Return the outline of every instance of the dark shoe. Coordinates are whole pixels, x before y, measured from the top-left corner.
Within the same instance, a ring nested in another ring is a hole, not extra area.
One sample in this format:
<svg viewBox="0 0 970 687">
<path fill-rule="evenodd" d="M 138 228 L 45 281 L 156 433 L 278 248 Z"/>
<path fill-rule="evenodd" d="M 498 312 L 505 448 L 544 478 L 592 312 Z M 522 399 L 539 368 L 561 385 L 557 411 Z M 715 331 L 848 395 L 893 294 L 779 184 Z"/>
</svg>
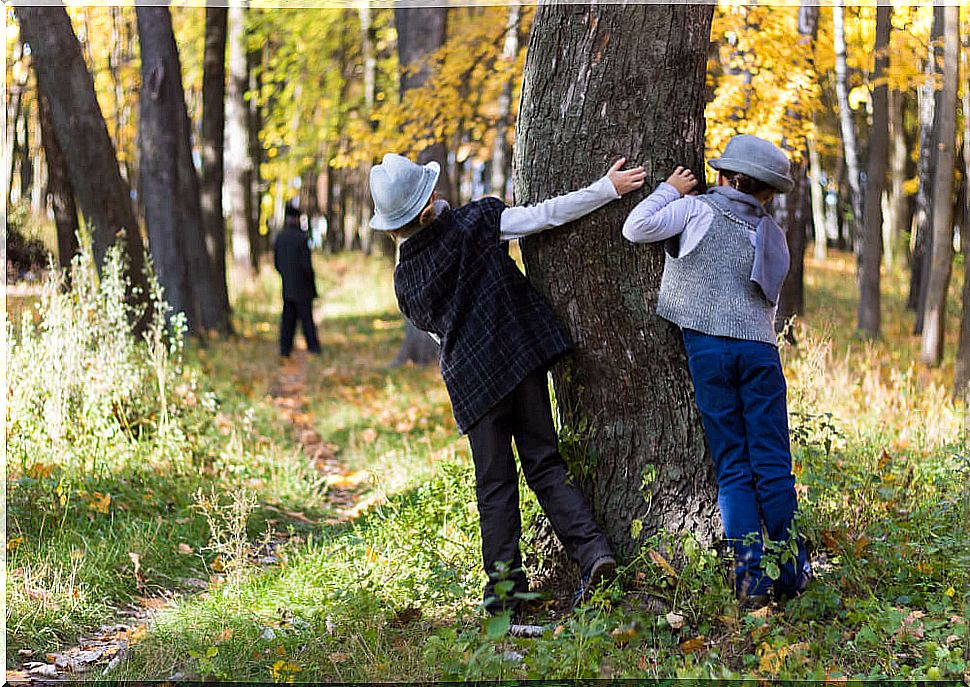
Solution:
<svg viewBox="0 0 970 687">
<path fill-rule="evenodd" d="M 587 573 L 582 576 L 581 583 L 574 596 L 573 607 L 587 603 L 596 589 L 612 581 L 616 574 L 616 560 L 611 556 L 602 556 L 595 560 Z"/>
<path fill-rule="evenodd" d="M 738 601 L 740 611 L 745 612 L 749 612 L 757 610 L 769 605 L 771 601 L 769 594 L 758 594 L 756 595 L 745 595 L 740 597 Z"/>
<path fill-rule="evenodd" d="M 806 561 L 797 575 L 796 587 L 784 587 L 780 586 L 776 583 L 772 590 L 774 599 L 780 606 L 804 592 L 810 582 L 813 578 L 813 571 L 810 563 Z"/>
</svg>

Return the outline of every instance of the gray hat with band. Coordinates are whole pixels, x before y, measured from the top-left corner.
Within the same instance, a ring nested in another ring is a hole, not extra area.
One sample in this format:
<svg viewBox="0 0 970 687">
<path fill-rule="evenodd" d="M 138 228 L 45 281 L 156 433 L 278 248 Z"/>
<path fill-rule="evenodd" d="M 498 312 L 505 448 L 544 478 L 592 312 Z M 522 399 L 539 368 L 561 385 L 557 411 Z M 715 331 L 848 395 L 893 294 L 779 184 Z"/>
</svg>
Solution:
<svg viewBox="0 0 970 687">
<path fill-rule="evenodd" d="M 382 231 L 391 231 L 405 226 L 424 209 L 435 187 L 440 171 L 440 165 L 434 161 L 422 166 L 402 156 L 394 154 L 385 154 L 382 163 L 371 168 L 370 173 L 370 188 L 375 207 L 375 213 L 370 222 L 371 228 Z"/>
<path fill-rule="evenodd" d="M 768 141 L 749 134 L 742 134 L 734 137 L 728 142 L 721 157 L 710 160 L 708 164 L 716 170 L 738 172 L 766 183 L 781 193 L 788 193 L 794 186 L 794 181 L 790 175 L 790 162 L 786 154 L 778 147 Z"/>
</svg>

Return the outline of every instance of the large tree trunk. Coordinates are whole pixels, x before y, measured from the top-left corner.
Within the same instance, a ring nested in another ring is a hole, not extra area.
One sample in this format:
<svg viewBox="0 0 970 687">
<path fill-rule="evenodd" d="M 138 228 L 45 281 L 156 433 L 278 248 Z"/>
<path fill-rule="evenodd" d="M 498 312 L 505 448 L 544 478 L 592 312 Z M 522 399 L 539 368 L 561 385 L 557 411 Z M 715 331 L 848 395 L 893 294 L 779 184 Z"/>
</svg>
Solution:
<svg viewBox="0 0 970 687">
<path fill-rule="evenodd" d="M 398 53 L 401 70 L 400 91 L 402 98 L 408 90 L 424 86 L 431 72 L 426 65 L 415 71 L 408 69 L 419 63 L 445 43 L 448 7 L 395 7 L 394 13 L 398 39 Z M 391 366 L 396 366 L 408 361 L 418 364 L 426 364 L 437 360 L 438 345 L 431 337 L 407 322 L 405 328 L 405 338 Z M 457 202 L 449 173 L 448 154 L 444 141 L 437 141 L 419 153 L 418 162 L 424 164 L 433 160 L 437 161 L 441 168 L 436 189 L 439 195 L 452 203 Z"/>
<path fill-rule="evenodd" d="M 836 0 L 833 7 L 836 89 L 840 126 L 849 186 L 852 213 L 851 234 L 854 249 L 858 252 L 861 247 L 861 235 L 860 226 L 863 216 L 861 187 L 856 138 L 852 112 L 848 97 L 848 69 L 846 59 L 845 28 L 845 6 L 843 0 Z"/>
<path fill-rule="evenodd" d="M 936 57 L 937 43 L 942 36 L 943 24 L 943 7 L 935 7 L 928 53 L 924 70 L 926 77 L 920 93 L 920 136 L 918 170 L 918 187 L 913 224 L 914 244 L 910 288 L 907 307 L 915 312 L 914 333 L 921 335 L 923 328 L 929 267 L 932 251 L 932 195 L 933 171 L 936 167 L 937 155 L 936 143 L 937 131 L 935 126 L 937 105 L 940 96 L 934 86 L 938 72 Z"/>
<path fill-rule="evenodd" d="M 888 87 L 884 78 L 888 62 L 888 53 L 891 25 L 892 6 L 879 5 L 876 13 L 875 61 L 871 81 L 874 85 L 872 97 L 873 105 L 873 120 L 869 138 L 864 211 L 864 225 L 858 267 L 859 302 L 857 316 L 857 327 L 863 335 L 869 338 L 878 338 L 881 326 L 880 289 L 880 277 L 882 242 L 882 197 L 885 184 L 888 149 Z"/>
<path fill-rule="evenodd" d="M 248 107 L 245 96 L 248 85 L 245 9 L 239 2 L 233 2 L 228 9 L 228 31 L 229 77 L 226 104 L 226 185 L 229 198 L 233 262 L 245 274 L 252 274 L 258 266 L 253 258 L 255 248 L 251 242 L 252 200 L 252 162 L 249 151 L 248 124 Z"/>
<path fill-rule="evenodd" d="M 140 101 L 139 132 L 143 202 L 155 269 L 169 304 L 177 311 L 185 312 L 190 332 L 199 333 L 225 325 L 225 312 L 214 282 L 203 229 L 198 179 L 192 158 L 191 143 L 191 124 L 188 117 L 181 77 L 182 73 L 168 7 L 137 6 L 136 11 L 141 57 L 142 88 Z"/>
<path fill-rule="evenodd" d="M 50 106 L 43 94 L 38 93 L 41 139 L 47 163 L 48 177 L 47 188 L 53 211 L 56 226 L 59 264 L 66 274 L 73 258 L 79 250 L 77 209 L 74 194 L 64 156 L 54 132 L 54 125 L 51 117 Z"/>
<path fill-rule="evenodd" d="M 959 62 L 959 6 L 947 6 L 944 10 L 944 50 L 943 85 L 935 127 L 938 132 L 936 140 L 937 159 L 934 172 L 932 208 L 933 224 L 932 256 L 927 287 L 921 346 L 921 361 L 928 365 L 937 367 L 942 359 L 945 329 L 946 300 L 953 259 L 953 196 L 955 153 L 956 106 L 960 67 Z"/>
<path fill-rule="evenodd" d="M 207 250 L 212 270 L 212 279 L 216 298 L 220 304 L 221 316 L 214 328 L 224 335 L 231 331 L 231 315 L 226 276 L 226 224 L 223 212 L 224 151 L 227 9 L 223 7 L 208 6 L 205 11 L 205 39 L 202 95 L 201 154 L 202 162 L 200 185 L 201 216 L 205 234 Z"/>
<path fill-rule="evenodd" d="M 714 479 L 678 329 L 654 314 L 664 256 L 661 245 L 635 246 L 624 242 L 619 228 L 640 194 L 632 195 L 570 225 L 522 241 L 522 251 L 529 276 L 571 333 L 577 350 L 552 370 L 556 400 L 564 437 L 574 437 L 570 465 L 616 552 L 625 558 L 637 551 L 639 539 L 659 531 L 692 531 L 703 543 L 719 535 Z M 619 155 L 647 167 L 649 184 L 660 181 L 679 163 L 703 170 L 705 75 L 712 7 L 701 5 L 548 5 L 538 7 L 529 46 L 512 162 L 516 203 L 532 203 L 581 187 L 598 178 Z"/>
<path fill-rule="evenodd" d="M 100 270 L 108 249 L 124 230 L 130 287 L 129 296 L 133 303 L 144 303 L 148 288 L 144 272 L 144 246 L 132 206 L 129 188 L 120 173 L 115 152 L 95 93 L 93 80 L 85 64 L 78 41 L 66 11 L 62 6 L 17 6 L 17 13 L 23 38 L 30 44 L 40 92 L 47 98 L 56 138 L 61 145 L 69 177 L 92 238 L 94 258 Z M 143 315 L 139 324 L 145 323 Z"/>
</svg>

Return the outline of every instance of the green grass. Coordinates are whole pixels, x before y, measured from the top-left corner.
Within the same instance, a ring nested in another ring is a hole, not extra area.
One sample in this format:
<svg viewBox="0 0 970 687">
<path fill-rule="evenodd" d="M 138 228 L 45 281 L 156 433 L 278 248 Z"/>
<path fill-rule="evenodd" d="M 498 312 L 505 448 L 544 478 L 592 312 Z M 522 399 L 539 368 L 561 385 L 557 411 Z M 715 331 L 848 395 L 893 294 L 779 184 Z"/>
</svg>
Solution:
<svg viewBox="0 0 970 687">
<path fill-rule="evenodd" d="M 843 255 L 809 269 L 799 348 L 784 349 L 804 529 L 817 547 L 818 579 L 804 596 L 766 615 L 739 615 L 728 586 L 725 563 L 683 535 L 675 543 L 685 555 L 675 578 L 642 554 L 588 608 L 567 617 L 546 616 L 554 628 L 536 640 L 504 637 L 500 620 L 487 624 L 478 610 L 482 580 L 472 466 L 466 439 L 458 437 L 438 371 L 411 367 L 387 369 L 404 332 L 390 289 L 390 265 L 354 255 L 317 260 L 322 296 L 316 310 L 324 355 L 306 362 L 305 405 L 313 425 L 354 476 L 364 475 L 358 516 L 332 525 L 326 480 L 313 471 L 269 395 L 279 370 L 276 345 L 278 281 L 269 271 L 233 290 L 239 337 L 185 350 L 183 366 L 169 383 L 176 414 L 176 438 L 157 439 L 158 407 L 147 392 L 138 399 L 145 434 L 119 447 L 87 446 L 87 459 L 33 469 L 34 457 L 8 460 L 8 533 L 21 539 L 8 552 L 8 667 L 16 664 L 16 648 L 55 649 L 112 616 L 112 606 L 186 586 L 185 578 L 215 576 L 207 592 L 187 594 L 159 617 L 115 675 L 120 679 L 164 679 L 171 675 L 222 680 L 379 681 L 600 677 L 967 678 L 970 478 L 963 442 L 963 408 L 950 400 L 947 388 L 952 352 L 942 370 L 926 371 L 914 364 L 918 342 L 907 333 L 902 274 L 886 275 L 885 338 L 868 344 L 851 335 L 854 310 L 851 262 Z M 198 489 L 223 495 L 255 493 L 259 502 L 242 528 L 253 552 L 267 535 L 277 543 L 277 564 L 261 566 L 244 557 L 222 573 L 215 569 L 211 530 L 196 505 Z M 684 619 L 682 628 L 651 608 L 647 598 L 661 598 Z M 523 488 L 527 526 L 537 511 L 532 494 Z M 101 511 L 95 492 L 112 495 Z M 179 554 L 179 544 L 191 545 L 193 554 Z M 139 578 L 129 553 L 139 554 Z"/>
</svg>

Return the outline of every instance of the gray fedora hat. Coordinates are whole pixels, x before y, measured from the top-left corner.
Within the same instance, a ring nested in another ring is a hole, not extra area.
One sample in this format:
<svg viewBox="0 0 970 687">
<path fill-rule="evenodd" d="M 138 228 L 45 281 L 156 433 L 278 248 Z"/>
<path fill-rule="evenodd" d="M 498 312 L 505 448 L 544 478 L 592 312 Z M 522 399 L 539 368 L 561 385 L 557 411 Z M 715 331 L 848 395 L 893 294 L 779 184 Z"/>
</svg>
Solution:
<svg viewBox="0 0 970 687">
<path fill-rule="evenodd" d="M 370 170 L 370 188 L 375 207 L 375 213 L 370 222 L 371 228 L 382 231 L 389 231 L 403 227 L 416 217 L 426 205 L 433 191 L 440 172 L 440 166 L 436 161 L 432 161 L 423 166 L 415 163 L 405 157 L 395 154 L 385 154 L 381 163 Z"/>
<path fill-rule="evenodd" d="M 790 175 L 790 162 L 784 151 L 767 140 L 748 134 L 742 134 L 732 137 L 727 144 L 721 157 L 710 160 L 708 164 L 714 169 L 742 173 L 766 183 L 781 193 L 788 193 L 794 186 L 794 181 Z"/>
</svg>

